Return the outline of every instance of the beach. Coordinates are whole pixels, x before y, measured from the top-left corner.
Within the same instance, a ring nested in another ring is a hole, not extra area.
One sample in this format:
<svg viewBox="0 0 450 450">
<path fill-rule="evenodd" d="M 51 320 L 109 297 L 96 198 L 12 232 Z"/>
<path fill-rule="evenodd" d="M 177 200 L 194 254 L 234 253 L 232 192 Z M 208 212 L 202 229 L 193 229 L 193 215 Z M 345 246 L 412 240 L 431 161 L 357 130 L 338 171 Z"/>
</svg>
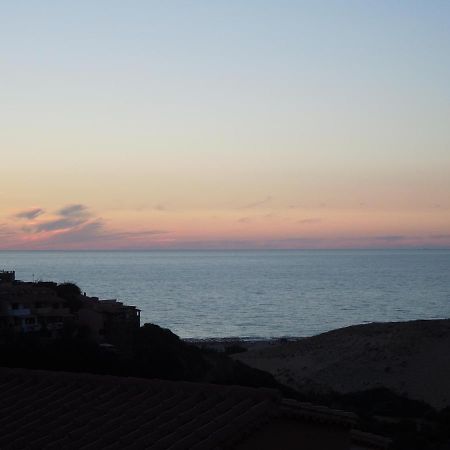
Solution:
<svg viewBox="0 0 450 450">
<path fill-rule="evenodd" d="M 287 340 L 246 341 L 237 339 L 230 341 L 211 340 L 196 344 L 218 349 L 233 346 L 241 346 L 247 350 L 233 355 L 235 359 L 255 368 L 269 372 L 280 382 L 301 392 L 315 392 L 320 393 L 335 392 L 343 394 L 385 387 L 400 395 L 416 400 L 421 400 L 438 409 L 448 406 L 450 402 L 450 319 L 442 320 L 423 320 L 404 322 L 375 323 L 346 327 L 306 338 Z"/>
</svg>

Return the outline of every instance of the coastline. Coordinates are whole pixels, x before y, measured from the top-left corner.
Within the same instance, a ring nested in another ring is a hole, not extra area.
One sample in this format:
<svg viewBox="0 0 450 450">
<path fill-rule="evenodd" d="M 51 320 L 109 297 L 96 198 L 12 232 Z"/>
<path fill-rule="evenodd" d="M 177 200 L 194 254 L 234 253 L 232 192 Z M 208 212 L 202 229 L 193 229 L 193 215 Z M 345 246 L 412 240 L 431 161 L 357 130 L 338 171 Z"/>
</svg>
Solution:
<svg viewBox="0 0 450 450">
<path fill-rule="evenodd" d="M 246 350 L 245 351 L 266 348 L 272 346 L 281 346 L 285 344 L 296 342 L 306 338 L 304 337 L 281 337 L 277 338 L 275 337 L 271 338 L 229 337 L 217 338 L 213 337 L 211 338 L 183 338 L 182 341 L 192 345 L 194 345 L 203 349 L 210 349 L 218 351 L 224 351 L 228 348 L 233 347 L 240 347 Z"/>
</svg>

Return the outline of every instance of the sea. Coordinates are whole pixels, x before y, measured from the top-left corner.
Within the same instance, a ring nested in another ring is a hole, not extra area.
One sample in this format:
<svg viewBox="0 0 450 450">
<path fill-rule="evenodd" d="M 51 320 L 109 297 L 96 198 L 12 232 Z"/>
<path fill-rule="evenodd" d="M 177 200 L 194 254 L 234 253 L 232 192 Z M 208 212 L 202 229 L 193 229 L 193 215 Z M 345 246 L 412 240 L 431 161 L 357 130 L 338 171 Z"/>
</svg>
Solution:
<svg viewBox="0 0 450 450">
<path fill-rule="evenodd" d="M 16 278 L 26 281 L 38 280 L 67 281 L 75 282 L 88 295 L 106 299 L 116 299 L 141 309 L 141 323 L 154 323 L 171 330 L 182 338 L 226 338 L 259 339 L 309 336 L 338 328 L 361 323 L 443 318 L 450 318 L 450 250 L 309 250 L 242 251 L 0 251 L 0 270 L 16 270 Z"/>
</svg>

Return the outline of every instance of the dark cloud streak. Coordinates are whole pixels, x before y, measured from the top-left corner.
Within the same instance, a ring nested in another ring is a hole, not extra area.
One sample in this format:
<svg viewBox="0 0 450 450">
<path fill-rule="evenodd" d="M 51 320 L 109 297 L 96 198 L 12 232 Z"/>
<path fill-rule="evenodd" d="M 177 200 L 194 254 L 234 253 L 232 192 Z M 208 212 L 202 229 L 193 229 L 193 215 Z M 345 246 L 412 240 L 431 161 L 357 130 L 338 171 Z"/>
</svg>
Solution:
<svg viewBox="0 0 450 450">
<path fill-rule="evenodd" d="M 85 205 L 79 204 L 72 204 L 64 207 L 57 211 L 58 217 L 56 219 L 48 220 L 35 224 L 28 225 L 22 228 L 24 231 L 30 233 L 36 233 L 56 231 L 73 229 L 88 222 L 88 221 L 92 216 Z M 31 219 L 40 215 L 44 212 L 42 209 L 36 209 L 34 210 L 29 210 L 27 215 L 22 214 L 23 218 Z M 32 213 L 35 213 L 33 217 Z"/>
<path fill-rule="evenodd" d="M 71 204 L 73 205 L 68 205 L 62 208 L 58 211 L 58 215 L 62 216 L 63 217 L 89 217 L 90 215 L 86 206 L 81 204 Z"/>
<path fill-rule="evenodd" d="M 307 218 L 299 220 L 295 223 L 302 224 L 312 224 L 321 222 L 324 220 L 321 218 Z"/>
<path fill-rule="evenodd" d="M 35 227 L 29 227 L 32 231 L 37 233 L 42 232 L 55 231 L 68 229 L 79 226 L 86 222 L 84 219 L 72 218 L 60 218 L 54 220 L 43 222 L 34 226 Z"/>
<path fill-rule="evenodd" d="M 71 204 L 61 208 L 56 212 L 57 217 L 50 220 L 26 223 L 22 228 L 25 233 L 38 235 L 45 233 L 36 245 L 38 248 L 69 248 L 82 246 L 91 247 L 96 247 L 111 243 L 119 246 L 126 245 L 137 245 L 143 241 L 151 241 L 151 237 L 155 237 L 168 233 L 163 230 L 147 230 L 131 232 L 109 230 L 102 218 L 96 217 L 89 211 L 88 207 L 82 204 Z M 31 221 L 35 217 L 44 213 L 42 209 L 36 208 L 32 210 L 23 211 L 20 217 Z M 7 234 L 0 229 L 0 236 Z"/>
<path fill-rule="evenodd" d="M 251 203 L 244 206 L 243 205 L 243 209 L 250 209 L 265 205 L 266 204 L 272 200 L 272 196 L 268 196 L 264 199 L 253 203 Z"/>
<path fill-rule="evenodd" d="M 34 209 L 25 210 L 20 212 L 15 215 L 16 218 L 21 219 L 33 220 L 46 212 L 41 208 L 32 208 Z"/>
</svg>

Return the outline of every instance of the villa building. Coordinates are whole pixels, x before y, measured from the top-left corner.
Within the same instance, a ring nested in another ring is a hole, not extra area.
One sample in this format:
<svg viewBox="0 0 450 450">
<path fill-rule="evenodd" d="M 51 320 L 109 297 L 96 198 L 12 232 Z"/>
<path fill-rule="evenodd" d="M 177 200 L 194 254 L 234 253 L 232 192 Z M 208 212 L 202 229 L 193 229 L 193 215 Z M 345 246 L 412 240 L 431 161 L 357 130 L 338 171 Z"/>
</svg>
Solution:
<svg viewBox="0 0 450 450">
<path fill-rule="evenodd" d="M 63 328 L 65 323 L 73 319 L 73 315 L 70 310 L 65 300 L 57 296 L 55 290 L 48 287 L 38 286 L 34 283 L 22 282 L 16 282 L 14 272 L 0 272 L 0 331 L 14 333 L 25 333 L 41 331 L 46 331 L 52 336 L 56 337 Z M 9 277 L 4 275 L 10 273 Z"/>
<path fill-rule="evenodd" d="M 100 300 L 96 297 L 92 297 L 82 296 L 82 305 L 76 313 L 76 322 L 88 329 L 91 337 L 98 342 L 105 342 L 119 346 L 130 342 L 133 336 L 134 331 L 140 327 L 140 310 L 134 306 L 126 305 L 114 299 L 108 300 Z"/>
<path fill-rule="evenodd" d="M 130 341 L 135 330 L 139 329 L 140 323 L 140 311 L 134 306 L 129 306 L 115 300 L 100 300 L 96 297 L 81 295 L 71 301 L 58 295 L 58 284 L 51 282 L 23 282 L 15 279 L 15 271 L 0 271 L 0 335 L 6 335 L 39 332 L 47 337 L 59 337 L 66 325 L 71 325 L 71 328 L 81 330 L 98 343 L 106 343 L 119 346 Z"/>
</svg>

